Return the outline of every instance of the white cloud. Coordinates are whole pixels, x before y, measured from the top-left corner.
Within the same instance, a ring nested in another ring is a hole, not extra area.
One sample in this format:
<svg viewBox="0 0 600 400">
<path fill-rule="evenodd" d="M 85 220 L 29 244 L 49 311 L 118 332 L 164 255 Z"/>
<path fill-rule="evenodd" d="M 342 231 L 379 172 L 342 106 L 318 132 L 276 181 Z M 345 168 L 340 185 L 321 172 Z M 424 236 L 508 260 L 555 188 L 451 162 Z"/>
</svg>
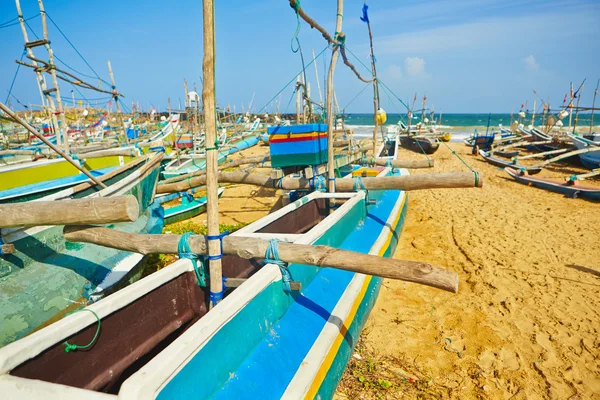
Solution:
<svg viewBox="0 0 600 400">
<path fill-rule="evenodd" d="M 404 68 L 406 72 L 407 76 L 415 78 L 429 77 L 425 70 L 425 59 L 418 57 L 407 57 L 404 62 Z"/>
<path fill-rule="evenodd" d="M 536 62 L 535 57 L 532 55 L 526 56 L 523 60 L 527 69 L 530 70 L 538 70 L 540 69 L 540 65 Z"/>
<path fill-rule="evenodd" d="M 385 73 L 386 76 L 393 80 L 397 80 L 402 79 L 403 75 L 401 67 L 395 64 L 391 64 L 386 68 Z"/>
</svg>

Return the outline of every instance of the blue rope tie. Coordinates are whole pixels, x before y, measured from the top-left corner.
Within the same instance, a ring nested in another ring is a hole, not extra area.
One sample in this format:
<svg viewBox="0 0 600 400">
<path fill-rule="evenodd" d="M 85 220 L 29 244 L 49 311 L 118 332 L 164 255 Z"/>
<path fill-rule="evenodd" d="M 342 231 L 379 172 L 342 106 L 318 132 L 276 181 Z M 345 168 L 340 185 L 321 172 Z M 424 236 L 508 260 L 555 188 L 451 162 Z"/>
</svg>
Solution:
<svg viewBox="0 0 600 400">
<path fill-rule="evenodd" d="M 274 179 L 272 183 L 273 187 L 274 188 L 278 189 L 282 189 L 282 184 L 283 176 L 282 178 L 276 179 Z"/>
<path fill-rule="evenodd" d="M 367 191 L 367 189 L 365 187 L 361 177 L 360 176 L 356 176 L 354 180 L 353 190 L 356 192 L 360 189 L 361 190 Z"/>
<path fill-rule="evenodd" d="M 321 192 L 325 192 L 326 190 L 326 182 L 324 177 L 320 175 L 316 175 L 318 176 L 313 176 L 310 181 L 310 185 L 312 190 L 316 190 Z"/>
<path fill-rule="evenodd" d="M 330 182 L 333 181 L 334 192 L 336 188 L 336 177 L 332 177 L 334 178 L 328 178 L 328 179 Z"/>
<path fill-rule="evenodd" d="M 392 159 L 390 158 L 389 157 L 386 161 L 386 167 L 390 168 L 392 173 L 396 172 L 395 171 L 395 168 L 394 168 Z"/>
<path fill-rule="evenodd" d="M 228 230 L 218 235 L 207 235 L 206 237 L 207 245 L 209 240 L 210 241 L 219 240 L 220 244 L 220 254 L 212 256 L 211 255 L 207 256 L 208 261 L 209 260 L 218 260 L 222 258 L 223 254 L 223 243 L 222 241 L 223 237 L 227 236 L 230 232 L 229 230 Z"/>
<path fill-rule="evenodd" d="M 270 263 L 278 265 L 280 269 L 282 276 L 282 280 L 285 293 L 291 293 L 291 289 L 290 284 L 292 277 L 290 272 L 288 268 L 288 263 L 282 261 L 279 257 L 278 251 L 278 247 L 279 239 L 271 239 L 267 248 L 265 255 L 265 263 Z"/>
<path fill-rule="evenodd" d="M 181 237 L 178 243 L 178 254 L 180 258 L 190 259 L 194 268 L 198 283 L 198 286 L 203 287 L 207 287 L 206 280 L 205 267 L 204 263 L 197 254 L 191 252 L 191 248 L 189 243 L 189 239 L 193 232 L 185 232 Z M 198 263 L 199 259 L 200 261 L 201 268 L 198 268 Z"/>
</svg>

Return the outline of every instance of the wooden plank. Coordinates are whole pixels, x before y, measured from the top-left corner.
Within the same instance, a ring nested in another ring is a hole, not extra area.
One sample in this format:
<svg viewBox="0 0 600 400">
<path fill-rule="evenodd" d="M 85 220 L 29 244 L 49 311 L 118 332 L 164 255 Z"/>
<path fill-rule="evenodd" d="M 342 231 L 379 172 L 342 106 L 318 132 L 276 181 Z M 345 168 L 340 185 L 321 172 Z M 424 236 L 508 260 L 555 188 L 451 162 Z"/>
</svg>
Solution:
<svg viewBox="0 0 600 400">
<path fill-rule="evenodd" d="M 131 195 L 102 198 L 93 198 L 52 201 L 35 201 L 20 203 L 0 204 L 0 228 L 28 226 L 63 225 L 98 224 L 105 224 L 119 222 L 131 222 L 137 220 L 139 213 L 139 207 L 136 197 Z"/>
<path fill-rule="evenodd" d="M 532 154 L 530 155 L 514 157 L 513 159 L 515 160 L 519 160 L 535 158 L 542 158 L 548 155 L 565 153 L 566 152 L 570 150 L 568 149 L 558 149 L 556 150 L 550 151 Z"/>
<path fill-rule="evenodd" d="M 459 188 L 482 187 L 483 183 L 483 176 L 479 173 L 476 180 L 474 173 L 451 173 L 447 174 L 432 174 L 410 175 L 379 177 L 361 180 L 366 190 L 418 190 L 448 188 Z M 312 189 L 310 180 L 303 178 L 297 178 L 285 177 L 281 179 L 273 179 L 269 176 L 264 174 L 249 174 L 237 172 L 219 172 L 219 182 L 228 183 L 247 184 L 274 188 L 275 187 L 287 190 L 296 190 L 301 189 L 308 190 Z M 156 193 L 168 193 L 184 191 L 192 187 L 206 184 L 206 177 L 200 176 L 188 181 L 159 186 Z M 337 178 L 336 183 L 337 192 L 353 192 L 356 180 L 352 178 Z"/>
<path fill-rule="evenodd" d="M 577 150 L 562 154 L 558 156 L 551 159 L 545 161 L 539 164 L 535 165 L 535 167 L 543 167 L 547 165 L 561 160 L 567 158 L 577 155 L 595 152 L 600 152 L 600 145 L 599 147 L 591 148 L 587 148 L 579 150 Z"/>
<path fill-rule="evenodd" d="M 280 242 L 278 246 L 279 257 L 283 261 L 300 265 L 313 265 L 323 267 L 331 267 L 364 274 L 418 283 L 454 293 L 458 291 L 458 274 L 426 263 L 386 258 L 324 246 L 315 246 Z M 73 242 L 84 242 L 144 254 L 178 254 L 180 235 L 145 235 L 126 233 L 102 227 L 84 226 L 64 227 L 63 233 L 66 240 Z M 222 241 L 224 254 L 238 256 L 245 259 L 264 258 L 270 242 L 266 240 L 248 237 L 229 236 L 224 237 Z M 189 241 L 191 251 L 196 254 L 208 254 L 207 241 L 204 236 L 190 236 Z"/>
</svg>

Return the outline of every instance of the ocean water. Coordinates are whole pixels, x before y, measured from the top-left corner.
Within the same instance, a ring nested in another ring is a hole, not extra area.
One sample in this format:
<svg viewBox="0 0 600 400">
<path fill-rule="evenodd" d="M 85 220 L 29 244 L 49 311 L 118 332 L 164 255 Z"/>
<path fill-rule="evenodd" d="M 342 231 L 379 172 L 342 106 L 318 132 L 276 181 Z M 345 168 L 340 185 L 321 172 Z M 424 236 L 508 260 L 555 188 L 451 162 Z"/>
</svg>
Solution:
<svg viewBox="0 0 600 400">
<path fill-rule="evenodd" d="M 454 114 L 442 114 L 441 126 L 447 127 L 439 130 L 453 133 L 453 140 L 461 140 L 469 136 L 477 129 L 480 134 L 485 133 L 489 116 L 490 122 L 489 132 L 493 130 L 498 131 L 500 126 L 508 127 L 511 122 L 511 114 L 490 114 L 456 113 Z M 345 120 L 346 126 L 354 130 L 355 136 L 360 137 L 368 137 L 372 136 L 374 123 L 372 114 L 347 114 Z M 401 121 L 406 124 L 407 118 L 406 114 L 387 114 L 387 120 L 384 126 L 396 124 Z M 591 117 L 591 113 L 583 113 L 578 116 L 578 126 L 589 127 Z M 522 123 L 526 126 L 530 125 L 532 116 L 529 113 Z M 535 116 L 535 126 L 542 124 L 542 116 Z M 596 114 L 594 118 L 594 125 L 600 125 L 600 115 Z M 417 118 L 413 118 L 412 124 L 417 124 L 420 120 L 420 114 Z M 563 120 L 564 125 L 568 126 L 568 117 Z M 436 114 L 434 118 L 439 119 L 439 114 Z M 437 120 L 435 124 L 441 124 Z M 573 115 L 573 122 L 576 116 Z"/>
</svg>

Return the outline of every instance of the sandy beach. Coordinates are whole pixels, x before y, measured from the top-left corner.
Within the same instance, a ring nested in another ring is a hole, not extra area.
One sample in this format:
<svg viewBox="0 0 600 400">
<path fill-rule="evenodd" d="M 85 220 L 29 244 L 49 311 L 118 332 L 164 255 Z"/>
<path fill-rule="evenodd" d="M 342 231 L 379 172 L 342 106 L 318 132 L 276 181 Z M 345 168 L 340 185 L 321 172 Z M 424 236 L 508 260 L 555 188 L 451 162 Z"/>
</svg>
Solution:
<svg viewBox="0 0 600 400">
<path fill-rule="evenodd" d="M 431 263 L 457 272 L 460 277 L 459 293 L 454 295 L 414 284 L 386 280 L 337 393 L 336 398 L 404 398 L 578 399 L 600 398 L 600 244 L 600 204 L 572 198 L 515 183 L 505 172 L 470 154 L 470 149 L 460 143 L 449 143 L 450 147 L 486 177 L 483 189 L 449 189 L 409 193 L 409 212 L 395 257 Z M 281 197 L 276 190 L 242 185 L 228 188 L 220 199 L 221 222 L 229 224 L 250 223 L 277 207 Z M 414 174 L 468 170 L 445 145 L 433 157 L 436 163 L 434 170 L 413 170 Z M 572 167 L 542 171 L 541 176 L 564 176 L 585 170 Z M 245 157 L 264 153 L 269 147 L 257 146 L 236 156 Z M 400 159 L 420 159 L 423 155 L 401 150 Z M 205 223 L 207 217 L 203 214 L 193 219 L 200 224 Z"/>
</svg>

